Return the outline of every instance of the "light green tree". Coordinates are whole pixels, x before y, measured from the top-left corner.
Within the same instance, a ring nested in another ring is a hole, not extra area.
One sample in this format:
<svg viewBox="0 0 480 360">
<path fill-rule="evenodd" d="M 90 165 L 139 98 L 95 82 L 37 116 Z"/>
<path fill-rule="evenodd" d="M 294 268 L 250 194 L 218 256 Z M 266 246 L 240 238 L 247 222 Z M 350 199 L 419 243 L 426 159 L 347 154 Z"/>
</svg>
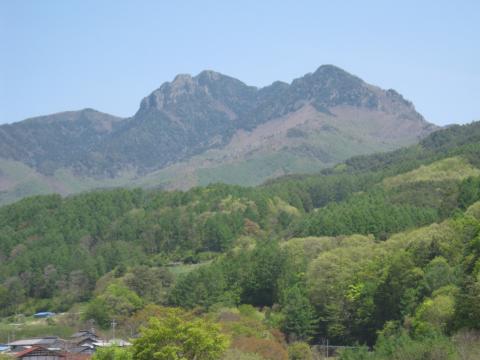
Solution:
<svg viewBox="0 0 480 360">
<path fill-rule="evenodd" d="M 177 309 L 168 309 L 163 317 L 151 319 L 148 326 L 141 330 L 141 337 L 134 341 L 133 350 L 134 360 L 214 360 L 219 359 L 226 349 L 229 342 L 227 337 L 221 334 L 218 325 L 203 319 L 197 318 L 193 320 L 186 319 L 181 311 Z"/>
</svg>

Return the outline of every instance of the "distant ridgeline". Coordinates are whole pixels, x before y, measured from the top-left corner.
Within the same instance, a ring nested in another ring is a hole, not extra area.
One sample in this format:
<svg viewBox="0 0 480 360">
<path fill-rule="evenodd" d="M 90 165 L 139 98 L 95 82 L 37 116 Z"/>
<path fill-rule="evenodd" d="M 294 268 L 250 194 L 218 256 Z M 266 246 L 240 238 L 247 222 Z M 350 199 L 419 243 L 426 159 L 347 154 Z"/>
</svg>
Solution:
<svg viewBox="0 0 480 360">
<path fill-rule="evenodd" d="M 334 66 L 326 65 L 288 84 L 279 81 L 262 88 L 248 86 L 236 79 L 211 71 L 203 71 L 198 76 L 179 75 L 171 82 L 166 83 L 143 99 L 136 114 L 129 118 L 120 118 L 90 109 L 68 112 L 28 119 L 17 123 L 0 126 L 0 203 L 8 203 L 29 195 L 54 193 L 69 194 L 91 189 L 122 186 L 152 188 L 160 187 L 182 189 L 217 182 L 244 185 L 257 185 L 268 179 L 292 173 L 312 173 L 341 162 L 352 156 L 390 150 L 415 143 L 438 128 L 424 120 L 411 103 L 393 90 L 382 90 Z"/>
<path fill-rule="evenodd" d="M 122 325 L 137 310 L 152 302 L 189 308 L 199 307 L 208 310 L 216 305 L 233 306 L 244 304 L 272 307 L 270 324 L 276 324 L 291 338 L 327 337 L 336 344 L 374 343 L 378 333 L 387 324 L 390 330 L 408 320 L 412 335 L 449 334 L 463 327 L 478 328 L 480 323 L 479 245 L 480 219 L 480 122 L 434 132 L 416 145 L 386 153 L 352 158 L 317 175 L 286 176 L 256 187 L 218 184 L 181 191 L 122 189 L 97 191 L 63 198 L 58 195 L 30 197 L 0 209 L 0 312 L 5 316 L 18 312 L 30 314 L 40 311 L 62 312 L 79 302 L 88 302 L 85 317 L 95 319 L 100 326 L 107 326 L 113 317 Z M 301 328 L 295 328 L 296 309 L 303 309 L 308 313 Z"/>
</svg>

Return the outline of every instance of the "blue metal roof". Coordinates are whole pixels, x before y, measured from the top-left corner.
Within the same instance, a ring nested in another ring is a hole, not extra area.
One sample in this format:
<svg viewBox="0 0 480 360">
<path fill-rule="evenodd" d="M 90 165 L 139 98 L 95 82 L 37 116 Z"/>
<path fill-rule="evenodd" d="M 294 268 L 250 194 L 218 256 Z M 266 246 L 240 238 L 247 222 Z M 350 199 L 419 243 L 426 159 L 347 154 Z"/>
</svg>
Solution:
<svg viewBox="0 0 480 360">
<path fill-rule="evenodd" d="M 48 317 L 53 316 L 56 314 L 52 312 L 39 312 L 35 314 L 34 313 L 34 317 Z"/>
</svg>

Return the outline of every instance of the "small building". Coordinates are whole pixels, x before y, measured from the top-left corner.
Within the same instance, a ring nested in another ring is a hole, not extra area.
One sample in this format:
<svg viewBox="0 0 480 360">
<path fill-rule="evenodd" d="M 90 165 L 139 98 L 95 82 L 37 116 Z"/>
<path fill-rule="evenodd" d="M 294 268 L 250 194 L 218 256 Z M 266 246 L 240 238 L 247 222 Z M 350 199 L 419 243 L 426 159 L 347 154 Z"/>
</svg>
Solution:
<svg viewBox="0 0 480 360">
<path fill-rule="evenodd" d="M 96 346 L 93 344 L 104 341 L 98 336 L 97 337 L 95 330 L 91 329 L 92 330 L 81 330 L 71 336 L 69 341 L 70 347 L 70 352 L 81 353 L 88 353 L 90 354 L 94 352 Z"/>
</svg>

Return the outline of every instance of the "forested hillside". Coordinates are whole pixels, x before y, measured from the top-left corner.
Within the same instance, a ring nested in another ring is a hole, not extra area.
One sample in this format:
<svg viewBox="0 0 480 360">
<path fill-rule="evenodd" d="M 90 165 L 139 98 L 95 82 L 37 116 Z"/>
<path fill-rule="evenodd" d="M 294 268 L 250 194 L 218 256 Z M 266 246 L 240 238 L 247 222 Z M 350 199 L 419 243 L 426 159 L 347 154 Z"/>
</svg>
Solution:
<svg viewBox="0 0 480 360">
<path fill-rule="evenodd" d="M 257 187 L 244 187 L 220 184 L 194 188 L 188 191 L 131 190 L 121 189 L 98 191 L 63 198 L 57 195 L 30 197 L 0 209 L 0 309 L 2 316 L 46 310 L 59 312 L 82 306 L 83 320 L 94 319 L 99 327 L 107 327 L 114 317 L 124 329 L 137 330 L 144 319 L 167 307 L 180 307 L 185 311 L 218 323 L 231 340 L 228 356 L 255 353 L 265 359 L 287 358 L 257 350 L 275 348 L 274 354 L 284 353 L 288 342 L 291 353 L 298 342 L 320 343 L 327 338 L 332 345 L 368 345 L 374 352 L 361 348 L 344 352 L 343 359 L 460 359 L 460 351 L 480 352 L 478 337 L 474 331 L 480 329 L 480 122 L 434 132 L 417 145 L 386 153 L 352 158 L 317 175 L 293 175 L 274 180 Z"/>
</svg>

